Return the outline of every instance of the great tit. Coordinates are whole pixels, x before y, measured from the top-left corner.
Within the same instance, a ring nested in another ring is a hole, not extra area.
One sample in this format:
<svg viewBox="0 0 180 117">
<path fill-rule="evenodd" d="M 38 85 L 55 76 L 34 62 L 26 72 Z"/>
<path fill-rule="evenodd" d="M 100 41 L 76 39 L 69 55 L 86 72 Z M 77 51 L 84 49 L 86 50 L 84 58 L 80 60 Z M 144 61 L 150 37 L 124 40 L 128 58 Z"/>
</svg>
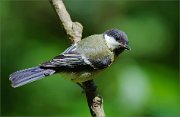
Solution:
<svg viewBox="0 0 180 117">
<path fill-rule="evenodd" d="M 31 68 L 18 71 L 11 74 L 9 79 L 12 83 L 12 87 L 18 87 L 26 84 L 43 78 L 47 76 L 52 75 L 56 73 L 67 73 L 71 75 L 70 80 L 74 81 L 76 83 L 81 83 L 86 81 L 91 80 L 94 78 L 94 73 L 102 70 L 108 67 L 112 64 L 119 54 L 123 52 L 126 49 L 130 49 L 128 46 L 128 40 L 127 36 L 124 32 L 117 29 L 111 29 L 109 30 L 108 30 L 102 34 L 97 34 L 89 36 L 74 44 L 68 48 L 62 53 L 51 60 L 43 63 L 38 66 Z"/>
</svg>

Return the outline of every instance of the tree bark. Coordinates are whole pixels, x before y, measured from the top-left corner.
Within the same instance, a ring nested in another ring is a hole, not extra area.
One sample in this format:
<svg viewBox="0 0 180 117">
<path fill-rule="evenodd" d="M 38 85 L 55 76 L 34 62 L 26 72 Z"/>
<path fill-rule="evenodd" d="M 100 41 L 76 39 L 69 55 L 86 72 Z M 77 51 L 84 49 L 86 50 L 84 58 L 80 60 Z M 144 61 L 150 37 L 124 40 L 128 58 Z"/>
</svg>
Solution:
<svg viewBox="0 0 180 117">
<path fill-rule="evenodd" d="M 82 35 L 83 27 L 79 22 L 72 22 L 71 18 L 65 7 L 65 6 L 62 0 L 50 0 L 50 1 L 58 16 L 61 21 L 62 24 L 64 28 L 65 29 L 68 36 L 72 43 L 75 43 L 81 40 Z"/>
<path fill-rule="evenodd" d="M 82 84 L 84 91 L 85 91 L 87 100 L 91 115 L 93 116 L 91 117 L 105 117 L 105 115 L 103 107 L 103 101 L 102 97 L 98 94 L 97 87 L 94 82 L 93 80 L 89 80 L 91 81 L 87 81 Z"/>
</svg>

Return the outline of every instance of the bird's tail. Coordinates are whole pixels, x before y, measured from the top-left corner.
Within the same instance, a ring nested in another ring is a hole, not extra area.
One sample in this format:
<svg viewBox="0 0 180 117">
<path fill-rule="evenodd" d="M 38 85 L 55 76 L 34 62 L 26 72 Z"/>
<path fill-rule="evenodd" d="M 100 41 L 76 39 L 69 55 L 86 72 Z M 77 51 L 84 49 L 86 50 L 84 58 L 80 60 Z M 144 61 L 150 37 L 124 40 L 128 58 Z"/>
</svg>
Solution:
<svg viewBox="0 0 180 117">
<path fill-rule="evenodd" d="M 10 78 L 9 78 L 12 83 L 12 87 L 17 88 L 15 87 L 19 87 L 28 83 L 30 83 L 37 80 L 41 79 L 47 76 L 51 75 L 55 73 L 55 70 L 51 69 L 46 69 L 40 68 L 39 66 L 37 67 L 30 68 L 28 69 L 22 70 L 15 72 L 10 75 Z"/>
</svg>

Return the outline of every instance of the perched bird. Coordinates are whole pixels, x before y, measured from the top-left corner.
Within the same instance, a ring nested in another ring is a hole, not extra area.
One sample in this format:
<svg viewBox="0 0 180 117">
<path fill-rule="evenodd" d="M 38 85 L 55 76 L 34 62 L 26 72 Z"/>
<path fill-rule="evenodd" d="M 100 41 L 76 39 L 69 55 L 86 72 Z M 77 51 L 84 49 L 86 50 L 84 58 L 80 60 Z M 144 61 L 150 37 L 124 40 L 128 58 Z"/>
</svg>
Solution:
<svg viewBox="0 0 180 117">
<path fill-rule="evenodd" d="M 31 68 L 18 71 L 11 74 L 9 79 L 12 83 L 12 87 L 18 87 L 26 84 L 43 78 L 50 75 L 57 73 L 67 73 L 71 75 L 71 80 L 77 83 L 81 83 L 90 80 L 94 78 L 93 75 L 94 73 L 106 68 L 110 66 L 120 53 L 121 53 L 126 49 L 130 50 L 129 49 L 128 44 L 128 40 L 127 36 L 124 32 L 117 29 L 112 29 L 108 30 L 102 34 L 96 34 L 85 38 L 69 47 L 62 53 L 51 60 L 43 63 L 38 66 Z"/>
</svg>

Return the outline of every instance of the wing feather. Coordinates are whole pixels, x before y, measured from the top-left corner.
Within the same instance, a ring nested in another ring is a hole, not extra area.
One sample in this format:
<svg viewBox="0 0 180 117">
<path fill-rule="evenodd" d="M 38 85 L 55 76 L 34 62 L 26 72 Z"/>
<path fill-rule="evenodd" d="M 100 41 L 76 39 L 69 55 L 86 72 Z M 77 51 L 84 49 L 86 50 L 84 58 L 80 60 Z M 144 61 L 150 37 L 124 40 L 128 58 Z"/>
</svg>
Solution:
<svg viewBox="0 0 180 117">
<path fill-rule="evenodd" d="M 75 43 L 74 45 L 73 45 L 67 49 L 61 54 L 55 57 L 51 60 L 43 63 L 42 62 L 41 67 L 52 67 L 58 69 L 56 68 L 61 68 L 76 69 L 82 68 L 82 69 L 86 67 L 91 68 L 92 68 L 87 61 L 88 60 L 83 60 L 86 58 L 82 57 L 82 55 L 77 52 L 77 48 Z"/>
</svg>

